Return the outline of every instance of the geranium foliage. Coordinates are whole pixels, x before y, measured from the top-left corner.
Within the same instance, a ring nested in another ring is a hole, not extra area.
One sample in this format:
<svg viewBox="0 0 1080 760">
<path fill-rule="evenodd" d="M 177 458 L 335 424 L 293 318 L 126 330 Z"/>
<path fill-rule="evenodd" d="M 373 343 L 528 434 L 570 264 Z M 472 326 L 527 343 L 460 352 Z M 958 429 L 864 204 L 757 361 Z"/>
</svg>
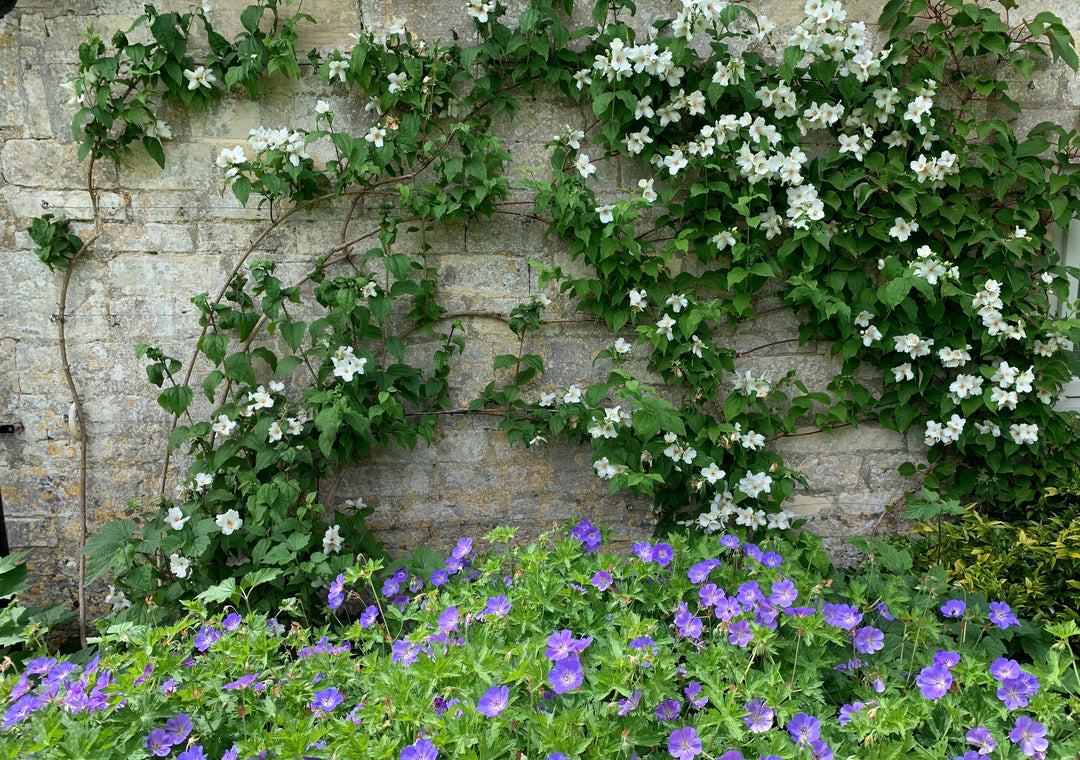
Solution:
<svg viewBox="0 0 1080 760">
<path fill-rule="evenodd" d="M 352 567 L 331 582 L 327 602 L 339 619 L 330 628 L 314 629 L 238 609 L 191 602 L 184 618 L 168 628 L 136 623 L 104 624 L 94 659 L 35 658 L 0 681 L 6 707 L 0 732 L 0 756 L 15 758 L 311 758 L 381 757 L 404 760 L 532 758 L 726 758 L 943 757 L 1066 758 L 1080 747 L 1076 671 L 1066 638 L 1047 649 L 1004 603 L 949 589 L 936 574 L 910 575 L 911 555 L 886 548 L 871 569 L 847 586 L 830 578 L 824 552 L 810 533 L 791 541 L 775 537 L 756 546 L 732 535 L 639 542 L 630 555 L 602 554 L 600 530 L 581 522 L 565 536 L 544 536 L 538 544 L 487 553 L 473 539 L 461 539 L 432 578 L 414 577 L 400 567 L 377 589 L 378 562 Z M 1012 657 L 1010 646 L 1038 655 L 1036 662 Z M 487 539 L 502 544 L 512 531 L 496 530 Z"/>
</svg>

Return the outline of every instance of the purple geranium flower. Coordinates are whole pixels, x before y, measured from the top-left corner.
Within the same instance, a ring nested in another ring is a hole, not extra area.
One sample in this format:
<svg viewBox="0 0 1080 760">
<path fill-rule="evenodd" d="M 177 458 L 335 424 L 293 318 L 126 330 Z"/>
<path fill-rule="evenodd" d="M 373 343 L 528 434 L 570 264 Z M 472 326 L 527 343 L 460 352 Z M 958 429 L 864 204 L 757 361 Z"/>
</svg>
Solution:
<svg viewBox="0 0 1080 760">
<path fill-rule="evenodd" d="M 702 743 L 693 727 L 688 726 L 681 729 L 674 730 L 669 736 L 668 749 L 670 755 L 678 760 L 692 760 L 702 752 Z"/>
<path fill-rule="evenodd" d="M 631 550 L 634 555 L 646 562 L 651 562 L 653 559 L 653 548 L 650 542 L 644 541 L 640 541 L 633 545 Z"/>
<path fill-rule="evenodd" d="M 165 722 L 165 729 L 169 734 L 173 744 L 178 744 L 186 740 L 193 730 L 193 724 L 187 714 L 179 714 Z"/>
<path fill-rule="evenodd" d="M 574 655 L 567 658 L 559 660 L 549 672 L 548 680 L 556 694 L 561 694 L 571 691 L 580 687 L 583 681 L 583 669 L 577 657 Z"/>
<path fill-rule="evenodd" d="M 765 551 L 761 557 L 761 561 L 764 566 L 770 568 L 775 568 L 783 564 L 783 558 L 777 553 L 773 551 Z"/>
<path fill-rule="evenodd" d="M 677 614 L 675 618 L 675 623 L 680 635 L 692 639 L 699 639 L 703 630 L 703 621 L 698 617 L 687 611 Z"/>
<path fill-rule="evenodd" d="M 702 690 L 701 684 L 694 682 L 690 682 L 684 690 L 684 692 L 693 707 L 699 709 L 705 706 L 709 701 L 709 696 L 698 697 Z"/>
<path fill-rule="evenodd" d="M 486 716 L 492 718 L 496 717 L 504 711 L 509 705 L 509 690 L 508 686 L 503 685 L 490 687 L 479 700 L 477 704 L 477 711 Z"/>
<path fill-rule="evenodd" d="M 742 608 L 737 598 L 733 597 L 724 597 L 715 605 L 715 614 L 720 620 L 725 622 L 730 620 L 737 615 L 741 614 Z"/>
<path fill-rule="evenodd" d="M 638 707 L 642 694 L 642 690 L 635 690 L 630 696 L 618 702 L 619 709 L 618 713 L 621 717 L 627 715 Z"/>
<path fill-rule="evenodd" d="M 996 743 L 987 727 L 981 725 L 968 731 L 966 735 L 967 741 L 975 746 L 979 755 L 987 755 L 992 753 L 996 747 Z"/>
<path fill-rule="evenodd" d="M 344 592 L 345 578 L 344 574 L 339 574 L 329 586 L 328 603 L 329 609 L 334 610 L 338 609 L 344 603 Z"/>
<path fill-rule="evenodd" d="M 726 534 L 719 539 L 719 541 L 722 547 L 729 549 L 734 549 L 738 548 L 740 544 L 740 540 L 738 537 L 731 534 Z"/>
<path fill-rule="evenodd" d="M 712 559 L 695 563 L 687 572 L 687 576 L 690 581 L 695 584 L 704 583 L 708 578 L 712 570 L 720 564 L 718 560 Z"/>
<path fill-rule="evenodd" d="M 855 703 L 842 705 L 839 712 L 838 721 L 839 725 L 843 726 L 848 724 L 853 718 L 855 714 L 865 708 L 865 703 L 857 701 Z"/>
<path fill-rule="evenodd" d="M 485 615 L 493 615 L 499 617 L 507 615 L 511 609 L 511 604 L 505 595 L 498 596 L 489 598 L 486 603 L 483 613 Z"/>
<path fill-rule="evenodd" d="M 878 629 L 870 626 L 866 626 L 858 630 L 854 637 L 854 647 L 857 652 L 864 654 L 871 654 L 884 648 L 884 633 Z"/>
<path fill-rule="evenodd" d="M 201 745 L 194 745 L 189 749 L 179 754 L 176 760 L 207 760 L 206 756 Z"/>
<path fill-rule="evenodd" d="M 678 719 L 681 711 L 681 705 L 679 701 L 674 699 L 663 701 L 653 709 L 658 720 L 663 721 L 674 720 Z"/>
<path fill-rule="evenodd" d="M 990 673 L 996 680 L 1001 681 L 1018 678 L 1022 672 L 1020 665 L 1016 660 L 1001 657 L 995 660 L 990 667 Z"/>
<path fill-rule="evenodd" d="M 730 643 L 734 644 L 740 647 L 746 647 L 754 637 L 749 621 L 740 620 L 730 626 L 728 639 Z"/>
<path fill-rule="evenodd" d="M 800 744 L 808 745 L 819 738 L 820 734 L 820 721 L 816 718 L 804 712 L 800 712 L 793 717 L 787 724 L 787 730 L 794 741 Z"/>
<path fill-rule="evenodd" d="M 962 616 L 966 608 L 965 602 L 961 600 L 951 599 L 941 606 L 940 610 L 943 616 L 947 618 L 958 618 Z"/>
<path fill-rule="evenodd" d="M 1029 757 L 1044 753 L 1048 747 L 1048 741 L 1045 737 L 1046 730 L 1044 725 L 1027 716 L 1021 716 L 1016 719 L 1015 727 L 1009 732 L 1009 740 L 1015 744 L 1019 744 L 1022 752 Z"/>
<path fill-rule="evenodd" d="M 159 728 L 152 730 L 146 739 L 146 748 L 153 756 L 160 757 L 165 757 L 170 754 L 174 742 L 171 735 L 168 731 Z"/>
<path fill-rule="evenodd" d="M 833 760 L 834 754 L 830 747 L 824 741 L 816 739 L 810 742 L 811 754 L 812 760 Z"/>
<path fill-rule="evenodd" d="M 242 617 L 237 613 L 233 612 L 223 620 L 223 627 L 226 631 L 233 632 L 239 629 L 242 622 Z"/>
<path fill-rule="evenodd" d="M 378 607 L 374 605 L 369 605 L 361 615 L 359 621 L 362 628 L 366 628 L 372 625 L 377 619 L 379 612 Z"/>
<path fill-rule="evenodd" d="M 922 697 L 929 700 L 937 700 L 943 697 L 952 685 L 952 676 L 948 668 L 938 664 L 934 664 L 924 668 L 916 679 L 916 683 L 919 687 Z"/>
<path fill-rule="evenodd" d="M 956 666 L 959 662 L 961 658 L 960 653 L 948 651 L 940 650 L 935 653 L 933 662 L 938 665 L 941 665 L 949 669 Z"/>
<path fill-rule="evenodd" d="M 674 557 L 674 549 L 668 543 L 658 543 L 653 549 L 653 560 L 662 567 L 666 567 L 671 562 Z"/>
<path fill-rule="evenodd" d="M 719 601 L 725 597 L 725 593 L 723 589 L 718 588 L 714 583 L 709 583 L 698 590 L 699 599 L 702 606 L 707 607 L 714 607 Z"/>
<path fill-rule="evenodd" d="M 571 529 L 569 535 L 572 539 L 582 543 L 587 552 L 592 553 L 598 550 L 602 543 L 602 539 L 600 531 L 589 520 L 583 520 Z"/>
<path fill-rule="evenodd" d="M 344 701 L 343 695 L 335 688 L 328 688 L 315 692 L 313 699 L 307 706 L 317 716 L 331 712 Z"/>
<path fill-rule="evenodd" d="M 1001 682 L 1001 686 L 997 689 L 996 694 L 999 699 L 1003 702 L 1008 710 L 1014 710 L 1025 707 L 1029 704 L 1024 681 L 1018 678 L 1016 679 L 1007 679 Z"/>
<path fill-rule="evenodd" d="M 470 554 L 472 550 L 472 540 L 470 537 L 460 538 L 451 553 L 451 556 L 456 559 L 462 560 Z"/>
<path fill-rule="evenodd" d="M 440 633 L 446 633 L 458 630 L 459 613 L 457 606 L 449 606 L 438 618 L 438 629 Z"/>
<path fill-rule="evenodd" d="M 836 604 L 826 603 L 823 608 L 825 622 L 829 625 L 847 630 L 851 630 L 858 626 L 862 619 L 862 615 L 855 607 L 845 604 Z"/>
<path fill-rule="evenodd" d="M 426 739 L 420 739 L 401 751 L 400 760 L 436 760 L 438 754 L 438 750 L 433 743 Z"/>
<path fill-rule="evenodd" d="M 448 581 L 449 575 L 445 569 L 438 569 L 433 571 L 429 579 L 432 586 L 439 587 L 443 585 Z"/>
<path fill-rule="evenodd" d="M 382 593 L 386 598 L 391 598 L 400 592 L 400 583 L 394 578 L 392 577 L 385 580 L 382 587 Z"/>
<path fill-rule="evenodd" d="M 594 574 L 591 580 L 591 585 L 602 591 L 606 590 L 612 586 L 613 580 L 611 574 L 602 570 Z"/>
<path fill-rule="evenodd" d="M 553 634 L 547 639 L 548 648 L 545 651 L 545 657 L 552 661 L 558 661 L 570 657 L 574 650 L 573 643 L 573 632 L 567 628 L 561 631 Z"/>
<path fill-rule="evenodd" d="M 793 605 L 798 596 L 798 592 L 792 580 L 786 580 L 777 581 L 772 584 L 769 599 L 770 603 L 780 608 L 784 609 Z"/>
<path fill-rule="evenodd" d="M 775 712 L 763 699 L 757 698 L 746 703 L 744 706 L 748 713 L 742 718 L 752 733 L 763 733 L 768 731 L 772 728 Z"/>
<path fill-rule="evenodd" d="M 258 678 L 258 674 L 248 674 L 235 681 L 224 685 L 222 688 L 226 690 L 240 690 L 247 687 Z"/>
<path fill-rule="evenodd" d="M 3 720 L 3 728 L 7 729 L 23 721 L 33 713 L 47 704 L 49 700 L 45 697 L 26 694 L 22 696 L 5 712 Z"/>
<path fill-rule="evenodd" d="M 1004 630 L 1011 626 L 1020 627 L 1020 623 L 1011 610 L 1010 606 L 1004 602 L 990 602 L 990 608 L 989 619 L 991 623 L 997 625 L 1000 629 Z"/>
</svg>

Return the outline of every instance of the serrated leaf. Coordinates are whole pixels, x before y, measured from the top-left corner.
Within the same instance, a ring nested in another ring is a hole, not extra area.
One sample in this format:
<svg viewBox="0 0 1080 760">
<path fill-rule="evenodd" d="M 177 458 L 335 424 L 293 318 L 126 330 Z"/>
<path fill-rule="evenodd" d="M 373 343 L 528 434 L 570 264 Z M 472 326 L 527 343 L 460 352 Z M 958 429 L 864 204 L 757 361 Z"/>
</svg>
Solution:
<svg viewBox="0 0 1080 760">
<path fill-rule="evenodd" d="M 228 578 L 221 583 L 210 587 L 196 596 L 196 600 L 209 603 L 220 603 L 233 600 L 234 595 L 236 591 L 236 582 L 235 578 Z"/>
</svg>

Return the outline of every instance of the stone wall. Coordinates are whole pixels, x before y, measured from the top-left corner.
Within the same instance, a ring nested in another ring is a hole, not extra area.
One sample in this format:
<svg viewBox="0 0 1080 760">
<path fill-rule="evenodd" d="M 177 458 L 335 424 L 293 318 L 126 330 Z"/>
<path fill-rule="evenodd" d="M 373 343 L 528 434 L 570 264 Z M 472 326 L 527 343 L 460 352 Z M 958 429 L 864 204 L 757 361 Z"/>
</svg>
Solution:
<svg viewBox="0 0 1080 760">
<path fill-rule="evenodd" d="M 165 171 L 142 155 L 121 167 L 97 166 L 94 183 L 101 189 L 102 235 L 78 264 L 68 302 L 69 358 L 85 407 L 89 436 L 88 503 L 92 524 L 129 513 L 128 500 L 150 500 L 158 491 L 167 422 L 132 348 L 139 342 L 158 344 L 173 356 L 189 357 L 199 330 L 192 294 L 219 289 L 238 255 L 265 226 L 266 209 L 244 208 L 222 192 L 214 160 L 221 149 L 245 142 L 249 129 L 261 125 L 314 127 L 312 107 L 317 97 L 329 99 L 336 113 L 360 115 L 360 102 L 312 81 L 276 86 L 257 103 L 231 98 L 200 114 L 167 113 L 173 132 Z M 142 0 L 21 0 L 0 25 L 0 255 L 0 422 L 18 420 L 24 429 L 0 438 L 0 487 L 12 549 L 31 551 L 32 582 L 38 597 L 73 600 L 78 540 L 79 448 L 66 421 L 71 400 L 59 361 L 57 319 L 60 276 L 41 266 L 25 228 L 44 210 L 76 220 L 75 231 L 86 233 L 92 216 L 85 164 L 78 162 L 70 125 L 74 110 L 59 87 L 75 71 L 80 34 L 91 24 L 105 37 L 129 24 L 142 10 Z M 526 535 L 576 516 L 612 526 L 624 541 L 652 530 L 646 504 L 606 494 L 606 484 L 594 477 L 589 450 L 556 443 L 541 452 L 508 446 L 491 416 L 447 416 L 432 447 L 382 452 L 347 478 L 339 498 L 363 498 L 377 510 L 370 524 L 396 553 L 423 541 L 439 547 L 460 534 L 478 534 L 497 524 L 520 525 Z M 865 427 L 831 436 L 809 433 L 773 443 L 810 483 L 789 505 L 832 540 L 882 529 L 888 511 L 911 485 L 896 473 L 898 463 L 921 456 L 920 439 Z M 432 262 L 442 272 L 443 304 L 451 311 L 483 311 L 504 315 L 538 289 L 531 260 L 567 265 L 565 250 L 545 236 L 543 226 L 514 216 L 496 219 L 442 229 L 432 239 Z M 405 15 L 414 34 L 447 38 L 451 29 L 470 29 L 460 0 L 305 0 L 303 7 L 319 24 L 304 28 L 300 50 L 348 45 L 348 32 Z M 604 333 L 574 316 L 571 303 L 557 302 L 552 324 L 545 325 L 531 349 L 546 356 L 549 385 L 601 379 L 607 370 L 591 359 L 607 342 Z M 546 142 L 568 125 L 584 125 L 581 109 L 540 97 L 499 129 L 517 168 L 547 166 Z M 492 357 L 517 347 L 503 321 L 475 315 L 464 319 L 468 347 L 455 375 L 455 405 L 463 408 L 490 378 Z M 1026 110 L 1024 121 L 1073 120 L 1080 100 L 1080 81 L 1064 67 L 1042 66 L 1032 86 L 1017 88 Z M 342 210 L 332 208 L 306 217 L 267 238 L 258 257 L 276 259 L 286 273 L 309 263 Z M 792 367 L 810 386 L 823 387 L 839 365 L 824 346 L 783 343 L 745 358 L 739 368 L 782 374 Z M 776 311 L 729 336 L 732 347 L 743 350 L 794 338 L 798 329 L 786 311 Z M 782 27 L 797 24 L 803 3 L 790 0 L 750 1 Z M 211 17 L 227 37 L 235 33 L 243 0 L 216 0 Z M 849 20 L 876 20 L 882 0 L 847 2 Z M 1072 28 L 1080 28 L 1080 8 L 1055 8 Z M 665 0 L 640 5 L 643 20 L 657 15 Z M 161 10 L 184 10 L 187 3 L 168 0 Z M 607 180 L 619 185 L 619 166 L 610 166 Z"/>
</svg>

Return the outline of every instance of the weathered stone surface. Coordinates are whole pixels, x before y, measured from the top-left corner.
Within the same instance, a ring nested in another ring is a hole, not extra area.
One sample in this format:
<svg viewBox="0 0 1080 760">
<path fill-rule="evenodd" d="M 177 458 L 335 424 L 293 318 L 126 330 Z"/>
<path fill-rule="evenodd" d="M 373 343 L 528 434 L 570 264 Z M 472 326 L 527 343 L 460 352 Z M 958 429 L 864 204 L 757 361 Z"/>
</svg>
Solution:
<svg viewBox="0 0 1080 760">
<path fill-rule="evenodd" d="M 217 292 L 236 266 L 271 257 L 286 284 L 304 279 L 315 259 L 353 240 L 353 264 L 374 245 L 381 196 L 362 200 L 344 234 L 341 222 L 352 198 L 342 198 L 299 212 L 251 246 L 289 207 L 251 202 L 243 208 L 224 186 L 215 160 L 222 149 L 246 144 L 249 129 L 261 126 L 313 129 L 315 100 L 324 98 L 335 112 L 335 127 L 361 134 L 371 122 L 356 95 L 307 75 L 299 82 L 266 81 L 266 97 L 255 103 L 237 95 L 196 113 L 165 107 L 156 114 L 173 128 L 165 171 L 138 151 L 117 170 L 105 161 L 95 167 L 102 235 L 80 261 L 72 279 L 67 308 L 68 353 L 89 426 L 89 518 L 93 524 L 128 512 L 125 501 L 157 495 L 167 424 L 132 347 L 142 341 L 188 361 L 200 331 L 191 295 Z M 88 240 L 94 233 L 92 206 L 70 127 L 75 110 L 58 86 L 75 73 L 80 36 L 91 22 L 103 36 L 129 25 L 142 11 L 142 0 L 67 4 L 44 0 L 23 0 L 0 24 L 0 398 L 0 414 L 21 420 L 24 430 L 0 440 L 0 477 L 12 546 L 31 549 L 32 586 L 40 598 L 73 598 L 78 536 L 78 448 L 66 419 L 71 401 L 56 345 L 60 275 L 41 267 L 25 227 L 44 211 L 70 217 L 73 230 Z M 459 318 L 468 347 L 453 366 L 450 406 L 433 444 L 409 452 L 389 448 L 345 477 L 333 501 L 363 497 L 377 509 L 371 524 L 393 551 L 403 554 L 421 542 L 444 547 L 462 534 L 480 535 L 498 523 L 518 526 L 521 541 L 565 520 L 583 517 L 614 526 L 621 542 L 648 535 L 653 525 L 647 503 L 607 494 L 607 483 L 595 477 L 590 449 L 555 442 L 530 448 L 507 445 L 496 416 L 459 414 L 492 378 L 493 357 L 520 349 L 505 321 L 513 307 L 540 291 L 534 261 L 583 277 L 589 270 L 569 257 L 525 202 L 504 207 L 493 218 L 417 231 L 403 224 L 393 248 L 441 269 L 442 303 L 452 312 L 434 328 L 437 336 Z M 866 425 L 780 439 L 769 444 L 810 481 L 787 504 L 837 549 L 854 533 L 878 533 L 891 525 L 888 511 L 918 479 L 899 477 L 897 465 L 925 454 L 920 429 L 901 435 Z M 790 369 L 812 390 L 824 389 L 841 364 L 825 344 L 798 344 L 798 325 L 772 288 L 754 301 L 762 317 L 711 336 L 738 353 L 737 368 L 777 380 Z M 408 17 L 410 31 L 432 41 L 456 30 L 468 41 L 475 32 L 461 0 L 304 0 L 317 25 L 301 24 L 299 50 L 349 47 L 348 33 Z M 543 356 L 549 372 L 525 394 L 604 379 L 611 363 L 593 358 L 613 340 L 550 284 L 545 291 L 554 301 L 539 332 L 529 334 L 523 350 Z M 567 128 L 590 128 L 593 115 L 580 105 L 542 93 L 524 100 L 517 118 L 496 117 L 501 144 L 510 152 L 511 201 L 529 201 L 518 169 L 539 180 L 551 177 L 549 142 Z M 1041 120 L 1073 118 L 1062 110 L 1080 105 L 1080 78 L 1057 64 L 1039 64 L 1031 84 L 1010 79 L 1012 93 L 1027 109 L 1015 126 L 1022 132 Z M 599 171 L 590 182 L 602 202 L 631 194 L 644 171 L 635 161 L 603 159 L 590 148 Z M 800 22 L 803 0 L 753 0 L 754 11 L 767 14 L 782 34 Z M 236 34 L 245 0 L 217 0 L 210 18 L 227 38 Z M 679 8 L 677 1 L 645 0 L 630 23 L 639 31 Z M 883 0 L 848 0 L 848 19 L 869 22 L 871 34 Z M 409 359 L 426 363 L 437 339 L 414 335 Z M 1071 28 L 1080 28 L 1080 5 L 1054 8 Z M 674 260 L 672 271 L 697 271 L 693 254 Z M 161 0 L 159 9 L 187 12 L 190 0 Z M 644 356 L 634 356 L 630 365 L 648 383 Z M 1038 0 L 1025 0 L 1017 16 L 1042 10 Z M 194 414 L 207 415 L 212 406 L 197 395 Z M 330 156 L 326 146 L 311 146 L 318 161 Z M 182 473 L 187 462 L 177 455 L 172 473 Z M 863 373 L 858 379 L 874 389 L 880 382 Z M 204 361 L 195 368 L 196 381 L 209 369 Z M 513 0 L 509 14 L 519 13 L 525 2 Z M 331 272 L 352 271 L 346 262 Z M 382 274 L 377 262 L 365 271 Z"/>
</svg>

